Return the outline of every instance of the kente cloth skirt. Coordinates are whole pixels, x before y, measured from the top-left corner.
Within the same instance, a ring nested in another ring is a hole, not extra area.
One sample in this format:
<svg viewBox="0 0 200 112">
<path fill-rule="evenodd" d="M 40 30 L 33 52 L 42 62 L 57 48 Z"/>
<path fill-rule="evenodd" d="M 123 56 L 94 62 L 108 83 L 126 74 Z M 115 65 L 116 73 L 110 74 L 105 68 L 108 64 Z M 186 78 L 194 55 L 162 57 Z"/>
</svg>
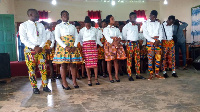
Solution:
<svg viewBox="0 0 200 112">
<path fill-rule="evenodd" d="M 46 53 L 46 60 L 51 60 L 52 61 L 55 53 L 55 49 L 53 47 L 52 50 L 50 53 Z M 44 47 L 46 49 L 44 50 L 50 49 L 51 43 L 53 43 L 49 40 L 48 39 Z"/>
<path fill-rule="evenodd" d="M 126 59 L 126 55 L 125 51 L 123 47 L 123 45 L 118 46 L 118 48 L 117 48 L 113 45 L 106 41 L 105 42 L 104 46 L 105 56 L 105 61 L 109 61 L 117 59 L 119 60 L 123 60 Z"/>
<path fill-rule="evenodd" d="M 98 53 L 97 46 L 95 40 L 89 40 L 91 41 L 87 41 L 83 42 L 83 48 L 82 46 L 83 51 L 83 55 L 85 62 L 85 67 L 88 68 L 93 68 L 97 67 L 98 57 Z"/>
<path fill-rule="evenodd" d="M 77 47 L 75 52 L 68 52 L 67 49 L 64 48 L 58 44 L 57 43 L 56 51 L 53 59 L 53 63 L 59 64 L 66 63 L 72 63 L 81 64 L 82 62 L 82 57 L 80 52 L 78 48 Z M 74 47 L 75 38 L 72 36 L 70 35 L 66 35 L 68 36 L 62 36 L 61 39 L 68 47 Z"/>
</svg>

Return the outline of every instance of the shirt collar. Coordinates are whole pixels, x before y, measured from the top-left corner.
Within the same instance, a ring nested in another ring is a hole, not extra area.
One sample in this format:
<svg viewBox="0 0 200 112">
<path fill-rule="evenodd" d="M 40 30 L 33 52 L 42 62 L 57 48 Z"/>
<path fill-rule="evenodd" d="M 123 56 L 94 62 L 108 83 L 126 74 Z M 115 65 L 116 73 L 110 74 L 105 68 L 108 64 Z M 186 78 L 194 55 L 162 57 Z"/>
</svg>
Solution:
<svg viewBox="0 0 200 112">
<path fill-rule="evenodd" d="M 114 28 L 114 26 L 109 25 L 106 27 L 113 28 Z"/>
<path fill-rule="evenodd" d="M 71 24 L 68 22 L 64 22 L 62 21 L 63 24 L 67 25 Z"/>
<path fill-rule="evenodd" d="M 136 23 L 132 24 L 132 22 L 129 22 L 130 25 L 136 25 Z"/>
<path fill-rule="evenodd" d="M 38 21 L 34 22 L 30 20 L 27 21 L 32 24 L 38 23 L 36 22 Z"/>
</svg>

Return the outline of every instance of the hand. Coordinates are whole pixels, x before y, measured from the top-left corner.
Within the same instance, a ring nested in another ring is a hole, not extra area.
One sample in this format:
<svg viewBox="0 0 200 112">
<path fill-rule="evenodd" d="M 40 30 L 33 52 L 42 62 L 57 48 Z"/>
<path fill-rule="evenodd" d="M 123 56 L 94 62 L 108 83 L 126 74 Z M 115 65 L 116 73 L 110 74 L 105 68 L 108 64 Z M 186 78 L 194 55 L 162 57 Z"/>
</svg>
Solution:
<svg viewBox="0 0 200 112">
<path fill-rule="evenodd" d="M 38 46 L 34 46 L 36 47 L 34 49 L 36 53 L 38 53 L 42 52 L 42 48 Z"/>
<path fill-rule="evenodd" d="M 159 47 L 159 45 L 160 41 L 158 40 L 157 39 L 154 43 L 155 47 Z"/>
<path fill-rule="evenodd" d="M 64 48 L 69 52 L 71 52 L 71 48 L 67 46 Z"/>
<path fill-rule="evenodd" d="M 71 50 L 71 52 L 75 52 L 77 50 L 76 47 L 72 47 Z"/>
</svg>

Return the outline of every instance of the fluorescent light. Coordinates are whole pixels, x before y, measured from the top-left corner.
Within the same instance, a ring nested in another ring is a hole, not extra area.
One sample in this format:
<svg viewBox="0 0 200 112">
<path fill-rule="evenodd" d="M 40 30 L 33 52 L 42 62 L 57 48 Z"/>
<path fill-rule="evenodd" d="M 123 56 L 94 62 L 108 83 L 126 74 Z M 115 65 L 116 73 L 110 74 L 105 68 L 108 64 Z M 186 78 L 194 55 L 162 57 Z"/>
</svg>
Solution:
<svg viewBox="0 0 200 112">
<path fill-rule="evenodd" d="M 111 2 L 112 6 L 114 6 L 116 4 L 114 0 Z"/>
<path fill-rule="evenodd" d="M 164 4 L 167 5 L 168 3 L 168 1 L 166 0 L 164 0 Z"/>
<path fill-rule="evenodd" d="M 57 4 L 57 1 L 56 0 L 52 0 L 52 4 L 55 5 Z"/>
</svg>

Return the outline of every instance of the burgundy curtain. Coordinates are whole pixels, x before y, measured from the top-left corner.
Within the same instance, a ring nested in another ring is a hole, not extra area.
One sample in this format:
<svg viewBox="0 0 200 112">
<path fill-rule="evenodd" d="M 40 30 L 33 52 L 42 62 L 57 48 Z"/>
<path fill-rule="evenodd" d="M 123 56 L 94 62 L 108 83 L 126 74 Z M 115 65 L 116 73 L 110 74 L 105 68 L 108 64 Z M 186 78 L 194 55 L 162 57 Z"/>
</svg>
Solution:
<svg viewBox="0 0 200 112">
<path fill-rule="evenodd" d="M 40 17 L 38 18 L 41 19 L 48 19 L 48 11 L 43 11 L 45 10 L 41 11 L 38 11 Z"/>
<path fill-rule="evenodd" d="M 90 10 L 92 11 L 88 11 L 88 16 L 92 19 L 101 19 L 101 11 L 96 11 Z"/>
<path fill-rule="evenodd" d="M 145 18 L 143 19 L 147 20 L 145 13 L 145 10 L 135 10 L 133 11 L 137 14 L 137 18 Z"/>
</svg>

